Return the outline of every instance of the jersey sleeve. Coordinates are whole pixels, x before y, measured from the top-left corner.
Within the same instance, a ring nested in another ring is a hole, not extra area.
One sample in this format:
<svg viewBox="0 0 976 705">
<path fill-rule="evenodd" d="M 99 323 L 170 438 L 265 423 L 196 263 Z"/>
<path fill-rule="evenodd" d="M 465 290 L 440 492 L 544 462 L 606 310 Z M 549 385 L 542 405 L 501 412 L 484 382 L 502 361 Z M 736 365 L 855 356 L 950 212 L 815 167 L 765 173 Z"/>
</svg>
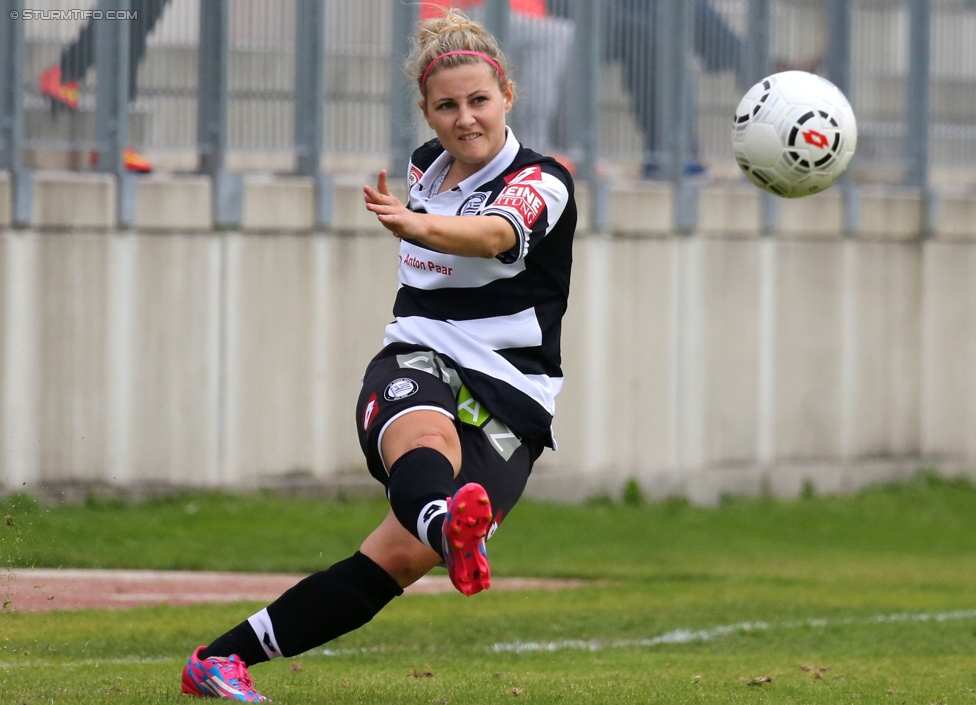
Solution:
<svg viewBox="0 0 976 705">
<path fill-rule="evenodd" d="M 505 185 L 489 205 L 481 211 L 483 215 L 495 215 L 503 217 L 511 224 L 516 235 L 516 244 L 508 251 L 497 256 L 503 263 L 511 264 L 525 257 L 553 228 L 561 216 L 570 198 L 570 191 L 564 175 L 560 170 L 544 165 L 529 165 L 505 179 Z"/>
</svg>

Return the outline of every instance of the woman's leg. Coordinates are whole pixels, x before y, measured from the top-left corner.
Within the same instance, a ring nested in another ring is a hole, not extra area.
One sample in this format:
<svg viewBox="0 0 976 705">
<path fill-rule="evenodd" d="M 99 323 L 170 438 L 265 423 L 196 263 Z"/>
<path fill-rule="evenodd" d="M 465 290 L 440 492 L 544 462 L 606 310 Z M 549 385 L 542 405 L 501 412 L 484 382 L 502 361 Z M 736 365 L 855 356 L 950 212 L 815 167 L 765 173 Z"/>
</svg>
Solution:
<svg viewBox="0 0 976 705">
<path fill-rule="evenodd" d="M 363 542 L 360 551 L 381 567 L 403 588 L 408 587 L 441 563 L 442 559 L 440 554 L 423 545 L 418 539 L 405 529 L 391 510 L 380 525 Z"/>
<path fill-rule="evenodd" d="M 360 551 L 351 557 L 301 581 L 268 606 L 217 639 L 200 654 L 200 659 L 237 654 L 247 663 L 252 664 L 280 656 L 295 656 L 364 625 L 405 588 L 441 562 L 441 555 L 419 541 L 396 516 L 396 508 L 392 510 L 364 542 Z M 455 467 L 460 467 L 460 443 L 450 418 L 438 412 L 420 410 L 408 413 L 392 422 L 384 435 L 383 452 L 391 471 L 391 501 L 407 507 L 423 507 L 430 496 L 441 502 L 454 493 Z M 444 490 L 426 490 L 424 479 L 432 475 L 447 478 Z M 415 524 L 419 514 L 413 514 Z M 400 486 L 399 494 L 392 491 Z"/>
<path fill-rule="evenodd" d="M 447 511 L 447 501 L 457 490 L 455 478 L 461 466 L 461 444 L 453 419 L 438 411 L 426 409 L 416 409 L 399 416 L 386 427 L 380 440 L 380 449 L 385 465 L 389 470 L 388 495 L 392 512 L 405 530 L 431 551 L 442 553 L 442 523 Z"/>
</svg>

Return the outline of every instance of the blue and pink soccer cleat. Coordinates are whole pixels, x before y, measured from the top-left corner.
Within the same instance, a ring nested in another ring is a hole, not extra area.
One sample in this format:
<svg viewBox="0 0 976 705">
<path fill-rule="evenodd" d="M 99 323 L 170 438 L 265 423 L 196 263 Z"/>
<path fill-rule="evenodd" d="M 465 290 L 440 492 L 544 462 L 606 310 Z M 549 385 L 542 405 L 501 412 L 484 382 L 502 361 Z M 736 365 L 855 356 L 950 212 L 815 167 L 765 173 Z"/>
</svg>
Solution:
<svg viewBox="0 0 976 705">
<path fill-rule="evenodd" d="M 236 654 L 229 657 L 212 657 L 200 660 L 198 656 L 200 651 L 207 647 L 201 646 L 196 649 L 184 668 L 182 679 L 182 690 L 184 694 L 242 702 L 272 702 L 255 690 L 245 664 Z"/>
<path fill-rule="evenodd" d="M 453 585 L 464 595 L 471 596 L 490 587 L 490 569 L 485 546 L 485 542 L 493 517 L 489 499 L 483 487 L 476 483 L 468 483 L 459 489 L 452 498 L 447 499 L 448 509 L 443 525 L 443 557 Z"/>
</svg>

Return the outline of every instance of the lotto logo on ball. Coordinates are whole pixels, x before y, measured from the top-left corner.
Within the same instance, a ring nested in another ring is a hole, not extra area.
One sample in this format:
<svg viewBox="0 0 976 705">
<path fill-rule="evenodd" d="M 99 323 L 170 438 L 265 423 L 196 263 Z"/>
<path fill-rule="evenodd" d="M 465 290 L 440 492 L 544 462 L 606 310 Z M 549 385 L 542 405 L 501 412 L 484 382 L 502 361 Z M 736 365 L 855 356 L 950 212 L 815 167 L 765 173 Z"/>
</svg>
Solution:
<svg viewBox="0 0 976 705">
<path fill-rule="evenodd" d="M 812 130 L 808 130 L 803 133 L 804 140 L 808 144 L 823 149 L 824 149 L 828 146 L 829 142 L 828 138 L 823 133 Z"/>
<path fill-rule="evenodd" d="M 855 116 L 847 99 L 837 87 L 822 77 L 800 71 L 788 71 L 771 75 L 754 85 L 744 96 L 735 112 L 732 128 L 732 143 L 735 159 L 748 178 L 759 187 L 781 197 L 794 198 L 821 192 L 836 182 L 847 169 L 856 150 L 857 132 Z"/>
</svg>

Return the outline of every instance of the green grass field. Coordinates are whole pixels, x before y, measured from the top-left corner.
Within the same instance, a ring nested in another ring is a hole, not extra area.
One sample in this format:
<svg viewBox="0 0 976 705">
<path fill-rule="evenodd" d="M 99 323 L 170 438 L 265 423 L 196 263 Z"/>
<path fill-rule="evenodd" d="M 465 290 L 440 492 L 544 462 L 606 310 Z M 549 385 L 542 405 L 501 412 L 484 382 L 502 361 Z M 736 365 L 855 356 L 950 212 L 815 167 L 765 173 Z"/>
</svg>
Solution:
<svg viewBox="0 0 976 705">
<path fill-rule="evenodd" d="M 909 485 L 875 488 L 851 497 L 732 500 L 715 509 L 696 508 L 680 502 L 615 504 L 603 501 L 578 508 L 522 502 L 489 545 L 495 576 L 576 577 L 593 582 L 570 590 L 402 597 L 361 630 L 299 657 L 252 668 L 259 689 L 278 703 L 656 703 L 937 704 L 976 703 L 976 489 L 969 483 L 920 477 Z M 319 503 L 266 496 L 173 497 L 134 505 L 96 499 L 80 506 L 45 506 L 20 496 L 0 500 L 0 566 L 176 568 L 309 572 L 348 555 L 386 510 L 384 502 Z M 261 607 L 255 604 L 43 613 L 0 612 L 0 703 L 39 705 L 43 703 L 180 703 L 179 674 L 189 652 Z"/>
</svg>

